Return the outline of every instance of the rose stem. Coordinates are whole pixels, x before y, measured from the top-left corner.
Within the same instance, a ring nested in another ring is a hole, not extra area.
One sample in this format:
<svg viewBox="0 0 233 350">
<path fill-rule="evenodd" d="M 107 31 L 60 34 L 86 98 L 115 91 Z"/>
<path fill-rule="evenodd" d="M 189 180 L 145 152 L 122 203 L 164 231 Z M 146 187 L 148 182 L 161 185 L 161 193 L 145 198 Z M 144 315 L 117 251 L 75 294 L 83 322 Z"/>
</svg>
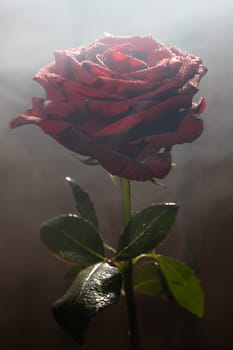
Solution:
<svg viewBox="0 0 233 350">
<path fill-rule="evenodd" d="M 130 327 L 129 334 L 130 338 L 131 350 L 140 350 L 140 346 L 139 333 L 137 315 L 136 306 L 133 288 L 132 266 L 132 262 L 130 259 L 126 264 L 123 274 L 124 280 L 124 285 L 127 307 L 128 311 L 129 327 Z M 131 217 L 131 190 L 130 181 L 125 178 L 121 178 L 121 189 L 122 203 L 124 222 L 125 226 L 127 225 Z"/>
</svg>

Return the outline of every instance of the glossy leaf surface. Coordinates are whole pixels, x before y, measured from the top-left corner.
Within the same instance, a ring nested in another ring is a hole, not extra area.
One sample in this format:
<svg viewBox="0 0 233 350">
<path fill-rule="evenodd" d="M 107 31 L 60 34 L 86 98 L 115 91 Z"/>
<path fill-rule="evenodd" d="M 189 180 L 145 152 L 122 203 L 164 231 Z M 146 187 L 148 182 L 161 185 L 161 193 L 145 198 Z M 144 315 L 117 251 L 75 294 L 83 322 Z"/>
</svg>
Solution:
<svg viewBox="0 0 233 350">
<path fill-rule="evenodd" d="M 97 262 L 104 259 L 104 246 L 101 238 L 96 228 L 92 224 L 76 215 L 63 215 L 53 218 L 42 224 L 41 229 L 41 239 L 42 241 L 50 251 L 54 255 L 68 262 L 79 264 L 89 264 Z"/>
<path fill-rule="evenodd" d="M 120 271 L 116 268 L 106 263 L 99 263 L 94 265 L 93 265 L 86 268 L 79 273 L 71 286 L 64 296 L 57 300 L 53 305 L 53 314 L 58 324 L 76 340 L 79 344 L 83 344 L 85 341 L 85 336 L 90 320 L 100 311 L 106 307 L 117 302 L 120 296 L 122 281 L 122 277 Z"/>
<path fill-rule="evenodd" d="M 133 258 L 141 254 L 153 249 L 159 245 L 162 241 L 166 239 L 175 221 L 176 216 L 178 208 L 176 204 L 172 203 L 165 203 L 163 204 L 153 205 L 144 209 L 140 212 L 133 216 L 120 238 L 117 253 L 116 260 L 128 260 Z"/>
<path fill-rule="evenodd" d="M 97 217 L 96 214 L 94 206 L 91 200 L 89 195 L 85 190 L 81 188 L 77 182 L 69 177 L 66 177 L 66 181 L 71 187 L 76 203 L 76 207 L 81 216 L 89 221 L 94 224 L 94 226 L 98 227 Z"/>
</svg>

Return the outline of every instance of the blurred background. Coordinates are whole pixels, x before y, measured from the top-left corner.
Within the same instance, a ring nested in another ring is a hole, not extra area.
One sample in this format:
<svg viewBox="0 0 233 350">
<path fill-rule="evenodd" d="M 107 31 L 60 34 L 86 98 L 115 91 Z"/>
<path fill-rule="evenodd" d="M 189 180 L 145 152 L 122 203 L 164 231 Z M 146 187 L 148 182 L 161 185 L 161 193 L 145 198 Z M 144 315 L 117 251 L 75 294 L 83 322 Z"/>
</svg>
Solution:
<svg viewBox="0 0 233 350">
<path fill-rule="evenodd" d="M 148 34 L 170 46 L 174 45 L 202 58 L 209 71 L 201 82 L 199 96 L 205 96 L 208 106 L 204 114 L 205 131 L 195 143 L 173 147 L 173 160 L 177 165 L 164 180 L 167 190 L 148 183 L 133 183 L 134 210 L 159 201 L 173 201 L 179 204 L 180 210 L 172 235 L 160 251 L 184 261 L 192 266 L 200 278 L 206 293 L 206 313 L 201 321 L 172 303 L 139 295 L 137 301 L 143 350 L 232 349 L 233 275 L 232 233 L 233 219 L 233 160 L 232 88 L 233 84 L 232 57 L 233 7 L 232 1 L 196 0 L 157 1 L 153 0 L 120 0 L 113 2 L 105 0 L 86 1 L 76 0 L 0 0 L 0 208 L 0 335 L 1 349 L 7 350 L 20 349 L 79 349 L 80 347 L 61 331 L 52 318 L 50 304 L 65 292 L 69 284 L 63 277 L 68 267 L 50 256 L 39 239 L 39 227 L 41 222 L 53 216 L 75 211 L 72 193 L 64 181 L 65 176 L 73 177 L 89 192 L 95 202 L 105 240 L 114 245 L 122 228 L 119 187 L 113 185 L 107 173 L 99 167 L 88 167 L 80 163 L 65 149 L 34 126 L 9 131 L 8 124 L 12 117 L 31 106 L 31 96 L 43 96 L 42 88 L 32 80 L 32 76 L 43 66 L 53 60 L 53 50 L 66 49 L 89 43 L 106 32 L 118 35 Z M 123 300 L 95 318 L 90 326 L 87 343 L 83 350 L 103 349 L 128 349 L 126 306 Z"/>
</svg>

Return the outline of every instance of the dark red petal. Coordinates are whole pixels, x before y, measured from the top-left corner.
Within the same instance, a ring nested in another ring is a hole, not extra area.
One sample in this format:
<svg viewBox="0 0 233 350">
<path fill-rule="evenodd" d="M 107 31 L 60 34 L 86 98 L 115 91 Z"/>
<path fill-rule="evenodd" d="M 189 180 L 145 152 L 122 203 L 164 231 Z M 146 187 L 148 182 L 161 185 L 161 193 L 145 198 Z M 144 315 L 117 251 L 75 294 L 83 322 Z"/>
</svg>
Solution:
<svg viewBox="0 0 233 350">
<path fill-rule="evenodd" d="M 27 109 L 24 113 L 24 115 L 28 115 L 40 117 L 44 118 L 44 105 L 45 99 L 40 97 L 33 97 L 32 100 L 32 107 L 31 109 Z"/>
<path fill-rule="evenodd" d="M 149 66 L 153 66 L 158 64 L 158 62 L 162 60 L 168 58 L 170 59 L 175 56 L 174 55 L 170 50 L 171 49 L 164 47 L 166 46 L 162 46 L 154 50 L 149 52 L 147 57 L 147 61 L 146 61 Z"/>
<path fill-rule="evenodd" d="M 188 94 L 186 95 L 177 95 L 167 99 L 162 102 L 155 105 L 150 108 L 144 110 L 139 113 L 138 112 L 141 122 L 146 122 L 153 121 L 158 119 L 165 115 L 165 116 L 170 113 L 175 113 L 180 109 L 191 107 L 192 101 L 192 95 Z"/>
<path fill-rule="evenodd" d="M 105 50 L 105 52 L 109 50 L 114 50 L 112 51 L 118 52 L 131 56 L 132 54 L 132 52 L 134 48 L 132 44 L 130 43 L 123 43 L 121 44 L 112 46 L 107 50 Z"/>
<path fill-rule="evenodd" d="M 63 101 L 66 99 L 65 98 L 59 86 L 59 85 L 63 79 L 63 78 L 53 73 L 45 73 L 41 70 L 32 78 L 36 81 L 41 85 L 42 85 L 46 92 L 49 99 L 56 101 Z"/>
<path fill-rule="evenodd" d="M 170 50 L 176 55 L 181 57 L 186 58 L 193 60 L 195 60 L 198 64 L 202 63 L 202 62 L 201 58 L 193 55 L 174 46 L 170 47 Z"/>
<path fill-rule="evenodd" d="M 56 73 L 64 78 L 68 78 L 68 79 L 72 78 L 72 69 L 70 60 L 68 55 L 69 55 L 67 51 L 56 51 L 54 52 L 55 62 L 55 69 Z"/>
<path fill-rule="evenodd" d="M 84 64 L 80 63 L 74 56 L 70 56 L 69 59 L 70 59 L 73 72 L 74 80 L 78 82 L 78 83 L 93 84 L 94 79 L 93 78 L 92 74 L 85 68 Z"/>
<path fill-rule="evenodd" d="M 23 114 L 24 115 L 17 115 L 10 123 L 10 128 L 13 129 L 20 126 L 30 124 L 36 124 L 38 125 L 41 121 L 42 119 L 38 117 L 34 116 L 27 115 Z"/>
<path fill-rule="evenodd" d="M 55 65 L 56 73 L 61 76 L 68 79 L 75 80 L 80 83 L 91 84 L 94 82 L 96 77 L 93 77 L 92 71 L 91 73 L 89 67 L 89 65 L 93 63 L 90 61 L 85 61 L 79 62 L 74 53 L 73 50 L 69 50 L 65 51 L 56 51 L 54 52 L 55 58 Z"/>
<path fill-rule="evenodd" d="M 113 49 L 109 49 L 104 53 L 103 57 L 104 63 L 116 72 L 123 73 L 129 73 L 132 71 L 134 71 L 147 68 L 147 64 L 142 61 L 125 54 L 121 52 L 116 51 L 115 48 L 111 48 Z"/>
<path fill-rule="evenodd" d="M 121 96 L 128 97 L 134 96 L 141 92 L 151 88 L 152 84 L 148 81 L 138 80 L 121 79 L 115 78 L 100 77 L 98 80 L 98 84 L 95 85 L 107 92 Z"/>
<path fill-rule="evenodd" d="M 151 99 L 158 99 L 160 100 L 167 96 L 167 94 L 174 93 L 180 90 L 184 85 L 195 73 L 196 66 L 190 66 L 183 64 L 180 69 L 178 73 L 176 74 L 174 78 L 168 79 L 164 81 L 161 81 L 160 85 L 153 90 L 142 94 L 133 98 L 134 101 L 137 101 Z M 192 91 L 194 91 L 194 86 L 192 86 Z M 196 87 L 194 93 L 198 91 Z"/>
<path fill-rule="evenodd" d="M 194 77 L 189 80 L 186 84 L 188 84 L 194 87 L 198 90 L 198 85 L 203 75 L 206 74 L 207 70 L 207 68 L 203 66 L 199 66 L 197 69 L 197 73 L 194 76 Z M 185 85 L 184 88 L 185 90 Z"/>
<path fill-rule="evenodd" d="M 71 127 L 70 124 L 66 123 L 62 121 L 50 120 L 40 120 L 39 123 L 37 123 L 40 127 L 45 133 L 50 135 L 56 138 L 58 134 L 63 132 L 67 129 Z"/>
<path fill-rule="evenodd" d="M 203 130 L 203 121 L 197 118 L 193 113 L 189 112 L 183 119 L 179 126 L 179 127 L 176 131 L 172 132 L 163 133 L 158 135 L 152 136 L 148 136 L 143 138 L 144 141 L 153 145 L 157 148 L 166 147 L 170 147 L 176 144 L 182 144 L 187 142 L 191 142 L 200 136 Z"/>
<path fill-rule="evenodd" d="M 160 178 L 165 177 L 171 168 L 171 157 L 169 152 L 161 154 L 154 154 L 154 157 L 150 156 L 143 161 L 137 161 L 136 159 L 132 159 L 119 153 L 112 151 L 108 151 L 103 149 L 95 152 L 94 156 L 100 163 L 105 169 L 113 175 L 116 175 L 130 179 L 130 180 L 145 181 L 149 180 L 155 177 Z"/>
<path fill-rule="evenodd" d="M 103 137 L 127 132 L 139 124 L 150 121 L 155 120 L 171 112 L 175 113 L 181 108 L 186 108 L 191 106 L 192 100 L 192 96 L 188 95 L 181 95 L 179 96 L 175 96 L 160 103 L 156 105 L 146 109 L 142 111 L 128 116 L 111 124 L 102 130 L 96 135 L 99 137 Z"/>
<path fill-rule="evenodd" d="M 128 43 L 133 45 L 135 51 L 143 51 L 148 52 L 161 46 L 161 44 L 153 39 L 151 36 L 119 36 L 105 35 L 105 36 L 97 40 L 97 42 L 99 42 L 111 45 L 111 46 Z"/>
<path fill-rule="evenodd" d="M 133 100 L 137 101 L 142 100 L 149 99 L 153 98 L 154 100 L 157 99 L 159 100 L 163 98 L 164 95 L 167 96 L 167 94 L 174 93 L 182 86 L 179 75 L 178 74 L 173 78 L 164 82 L 161 82 L 161 84 L 153 90 L 145 93 L 133 98 Z"/>
<path fill-rule="evenodd" d="M 180 69 L 178 74 L 177 75 L 179 78 L 179 87 L 181 87 L 189 80 L 194 77 L 194 76 L 198 69 L 198 65 L 194 62 L 184 62 Z"/>
<path fill-rule="evenodd" d="M 130 103 L 126 100 L 122 101 L 102 101 L 91 99 L 89 99 L 87 103 L 87 113 L 90 112 L 93 116 L 108 117 L 120 115 L 128 111 L 130 107 Z"/>
<path fill-rule="evenodd" d="M 151 156 L 145 159 L 144 163 L 150 170 L 153 176 L 153 177 L 157 178 L 161 178 L 160 179 L 165 177 L 171 169 L 171 156 L 170 152 L 163 152 L 165 153 L 157 154 L 157 156 Z"/>
<path fill-rule="evenodd" d="M 44 111 L 48 116 L 48 114 L 56 116 L 59 116 L 64 118 L 68 117 L 70 113 L 77 109 L 77 106 L 68 102 L 55 102 L 50 100 L 46 100 L 44 104 Z"/>
<path fill-rule="evenodd" d="M 62 83 L 63 90 L 67 98 L 70 102 L 75 103 L 75 102 L 78 97 L 78 96 L 82 96 L 86 98 L 87 99 L 90 97 L 109 100 L 113 99 L 114 100 L 122 100 L 126 99 L 120 96 L 119 97 L 116 93 L 108 92 L 105 91 L 101 88 L 97 87 L 83 86 L 68 80 L 64 80 Z"/>
<path fill-rule="evenodd" d="M 27 115 L 23 114 L 25 115 L 19 115 L 14 118 L 11 122 L 10 124 L 10 128 L 13 129 L 20 126 L 30 124 L 35 124 L 39 126 L 44 132 L 50 135 L 58 140 L 58 134 L 71 127 L 70 126 L 70 125 L 66 123 L 60 121 L 52 120 L 48 120 L 42 119 L 38 117 Z"/>
<path fill-rule="evenodd" d="M 82 63 L 82 67 L 85 67 L 85 70 L 88 70 L 89 73 L 92 77 L 92 79 L 98 77 L 112 77 L 113 75 L 112 71 L 106 67 L 104 66 L 99 65 L 101 64 L 94 63 L 90 61 L 83 61 Z"/>
<path fill-rule="evenodd" d="M 173 59 L 165 59 L 159 62 L 159 64 L 139 71 L 133 72 L 130 75 L 130 77 L 134 78 L 147 80 L 155 82 L 156 81 L 160 81 L 164 79 L 175 75 L 178 71 L 181 66 L 182 62 L 175 58 L 171 58 Z"/>
</svg>

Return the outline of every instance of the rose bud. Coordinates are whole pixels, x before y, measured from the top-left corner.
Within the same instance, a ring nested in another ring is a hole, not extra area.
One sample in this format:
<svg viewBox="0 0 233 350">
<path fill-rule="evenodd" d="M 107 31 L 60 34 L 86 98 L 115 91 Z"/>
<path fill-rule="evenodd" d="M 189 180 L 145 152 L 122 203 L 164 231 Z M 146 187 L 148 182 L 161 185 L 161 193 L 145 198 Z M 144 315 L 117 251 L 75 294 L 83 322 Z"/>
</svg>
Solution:
<svg viewBox="0 0 233 350">
<path fill-rule="evenodd" d="M 202 59 L 174 47 L 167 48 L 163 44 L 156 41 L 150 36 L 139 36 L 125 37 L 106 35 L 91 44 L 77 48 L 55 52 L 55 61 L 43 68 L 33 78 L 42 85 L 46 92 L 46 98 L 32 98 L 33 107 L 12 120 L 10 125 L 11 129 L 26 124 L 36 124 L 45 132 L 69 149 L 79 154 L 89 156 L 97 160 L 109 173 L 133 180 L 143 181 L 166 177 L 171 168 L 171 150 L 173 145 L 191 142 L 201 135 L 203 128 L 203 121 L 198 117 L 203 111 L 205 107 L 205 102 L 203 98 L 196 104 L 192 102 L 193 97 L 198 91 L 198 83 L 207 70 L 202 64 Z"/>
</svg>

